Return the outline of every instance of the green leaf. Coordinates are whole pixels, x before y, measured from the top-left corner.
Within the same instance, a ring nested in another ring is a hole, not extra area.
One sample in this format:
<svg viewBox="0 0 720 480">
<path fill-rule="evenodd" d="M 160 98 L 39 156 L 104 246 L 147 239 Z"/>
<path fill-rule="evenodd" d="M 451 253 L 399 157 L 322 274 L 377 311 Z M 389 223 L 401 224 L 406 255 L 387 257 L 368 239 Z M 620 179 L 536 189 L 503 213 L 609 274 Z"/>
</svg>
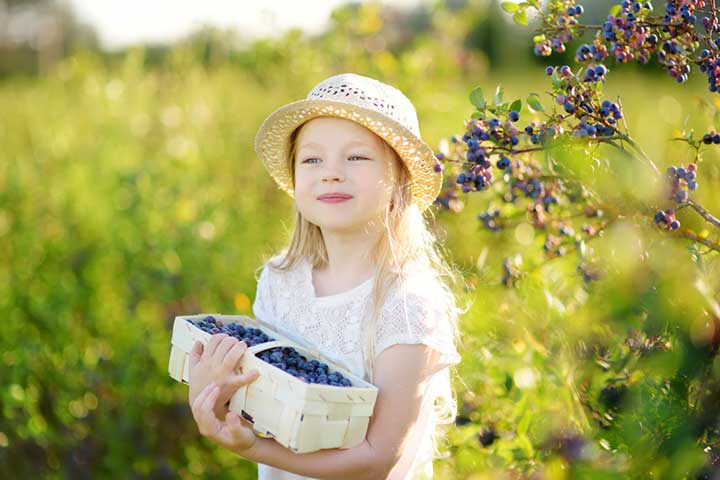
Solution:
<svg viewBox="0 0 720 480">
<path fill-rule="evenodd" d="M 622 8 L 621 4 L 615 4 L 609 11 L 610 15 L 615 16 L 617 16 L 620 12 Z"/>
<path fill-rule="evenodd" d="M 512 389 L 513 385 L 513 380 L 512 376 L 508 373 L 506 372 L 505 380 L 504 385 L 506 391 L 508 392 Z"/>
<path fill-rule="evenodd" d="M 520 25 L 527 26 L 528 24 L 527 11 L 523 9 L 524 10 L 519 10 L 513 14 L 513 19 L 515 23 Z"/>
<path fill-rule="evenodd" d="M 502 9 L 508 13 L 512 13 L 516 12 L 519 8 L 518 4 L 510 1 L 506 1 L 501 4 Z"/>
<path fill-rule="evenodd" d="M 539 1 L 537 0 L 528 0 L 527 4 L 528 3 L 531 6 L 537 9 L 539 9 Z"/>
<path fill-rule="evenodd" d="M 486 108 L 487 104 L 484 98 L 483 91 L 481 87 L 477 87 L 473 89 L 470 95 L 470 102 L 479 110 L 483 110 Z"/>
<path fill-rule="evenodd" d="M 504 91 L 501 85 L 498 85 L 496 89 L 495 93 L 493 97 L 493 105 L 496 106 L 500 105 L 502 103 Z"/>
<path fill-rule="evenodd" d="M 476 111 L 472 113 L 471 118 L 472 119 L 479 119 L 484 117 L 483 113 L 480 111 Z"/>
<path fill-rule="evenodd" d="M 532 94 L 526 99 L 527 103 L 530 108 L 531 112 L 544 112 L 544 108 L 540 102 L 537 96 L 537 94 Z"/>
<path fill-rule="evenodd" d="M 515 111 L 520 112 L 520 111 L 522 107 L 522 102 L 520 99 L 516 99 L 510 106 L 510 111 Z"/>
</svg>

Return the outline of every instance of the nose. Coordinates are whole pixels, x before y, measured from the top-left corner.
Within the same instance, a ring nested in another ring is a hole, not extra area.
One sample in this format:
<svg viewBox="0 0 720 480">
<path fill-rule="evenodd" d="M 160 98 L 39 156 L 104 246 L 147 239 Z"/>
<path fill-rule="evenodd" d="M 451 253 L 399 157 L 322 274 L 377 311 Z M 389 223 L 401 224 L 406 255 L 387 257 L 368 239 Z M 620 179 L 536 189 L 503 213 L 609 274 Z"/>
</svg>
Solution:
<svg viewBox="0 0 720 480">
<path fill-rule="evenodd" d="M 338 168 L 334 166 L 328 167 L 326 172 L 323 173 L 322 178 L 322 182 L 341 181 L 345 181 L 345 174 Z"/>
</svg>

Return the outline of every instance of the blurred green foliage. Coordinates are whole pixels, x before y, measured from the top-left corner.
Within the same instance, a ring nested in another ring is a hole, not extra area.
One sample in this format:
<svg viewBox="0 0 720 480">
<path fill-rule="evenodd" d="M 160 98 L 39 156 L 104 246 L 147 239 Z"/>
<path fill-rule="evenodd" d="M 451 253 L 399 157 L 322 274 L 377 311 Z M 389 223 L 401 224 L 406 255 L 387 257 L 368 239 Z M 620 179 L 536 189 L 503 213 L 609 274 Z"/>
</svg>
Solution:
<svg viewBox="0 0 720 480">
<path fill-rule="evenodd" d="M 490 70 L 485 55 L 465 48 L 466 34 L 487 11 L 487 1 L 455 9 L 440 7 L 417 21 L 428 30 L 402 43 L 372 4 L 335 11 L 332 30 L 317 40 L 293 31 L 279 39 L 258 41 L 239 53 L 213 31 L 201 33 L 163 53 L 138 47 L 115 58 L 79 51 L 36 80 L 7 78 L 1 85 L 0 161 L 0 312 L 4 321 L 0 343 L 0 477 L 5 478 L 255 478 L 255 466 L 201 439 L 189 411 L 186 389 L 166 374 L 174 315 L 199 312 L 249 313 L 255 290 L 255 271 L 262 259 L 283 245 L 292 226 L 292 199 L 277 189 L 253 153 L 252 139 L 263 118 L 281 104 L 304 97 L 319 80 L 341 71 L 355 71 L 398 86 L 416 103 L 424 139 L 435 148 L 442 138 L 460 132 L 473 109 L 467 94 L 479 84 L 488 92 L 501 82 L 509 99 L 543 91 L 546 80 L 541 68 Z M 437 478 L 514 478 L 539 474 L 546 478 L 676 478 L 707 461 L 698 433 L 717 428 L 719 362 L 716 357 L 718 320 L 707 314 L 719 291 L 717 266 L 683 241 L 621 220 L 591 244 L 607 261 L 609 274 L 598 282 L 584 284 L 571 257 L 543 262 L 541 236 L 517 229 L 493 233 L 480 229 L 475 214 L 488 208 L 488 196 L 472 194 L 461 213 L 440 212 L 429 218 L 467 278 L 468 288 L 457 295 L 471 299 L 474 307 L 462 321 L 465 341 L 457 388 L 460 407 L 459 426 L 450 432 L 453 457 L 436 463 Z M 608 80 L 607 95 L 622 95 L 629 128 L 660 166 L 684 162 L 688 151 L 667 141 L 691 113 L 687 127 L 707 130 L 711 122 L 695 104 L 694 93 L 704 91 L 699 75 L 682 88 L 662 78 L 638 77 L 629 71 Z M 714 213 L 720 209 L 712 187 L 720 185 L 719 157 L 711 151 L 701 163 L 699 201 Z M 519 253 L 532 269 L 513 289 L 501 285 L 502 258 Z M 617 166 L 621 182 L 604 182 L 606 195 L 622 188 L 644 190 L 641 170 Z M 477 435 L 492 427 L 499 438 L 484 447 Z M 595 173 L 586 167 L 583 174 L 589 182 Z"/>
</svg>

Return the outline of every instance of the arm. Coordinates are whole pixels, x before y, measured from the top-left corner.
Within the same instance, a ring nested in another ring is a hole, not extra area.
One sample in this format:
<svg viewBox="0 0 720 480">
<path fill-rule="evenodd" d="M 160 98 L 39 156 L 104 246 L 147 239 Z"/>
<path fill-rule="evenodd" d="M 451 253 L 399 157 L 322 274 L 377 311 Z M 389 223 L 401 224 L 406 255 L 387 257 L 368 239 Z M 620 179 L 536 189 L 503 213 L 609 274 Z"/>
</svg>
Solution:
<svg viewBox="0 0 720 480">
<path fill-rule="evenodd" d="M 426 383 L 438 356 L 436 351 L 422 344 L 396 344 L 382 351 L 377 359 L 375 384 L 379 389 L 376 403 L 365 440 L 356 447 L 348 449 L 327 449 L 305 454 L 296 454 L 271 439 L 258 438 L 253 447 L 236 453 L 256 463 L 261 463 L 298 474 L 322 479 L 365 480 L 386 479 L 399 460 L 410 437 L 419 414 Z M 394 477 L 400 478 L 404 472 L 392 471 Z"/>
</svg>

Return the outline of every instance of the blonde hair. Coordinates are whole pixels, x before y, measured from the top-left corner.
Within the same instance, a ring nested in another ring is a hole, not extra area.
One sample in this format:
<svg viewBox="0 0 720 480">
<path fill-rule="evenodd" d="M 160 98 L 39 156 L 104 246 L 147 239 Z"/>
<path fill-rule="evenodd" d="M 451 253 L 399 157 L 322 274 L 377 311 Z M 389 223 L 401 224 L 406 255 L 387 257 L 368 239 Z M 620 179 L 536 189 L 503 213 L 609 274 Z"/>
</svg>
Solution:
<svg viewBox="0 0 720 480">
<path fill-rule="evenodd" d="M 462 274 L 448 265 L 439 251 L 438 241 L 428 228 L 421 212 L 413 201 L 410 186 L 410 172 L 395 150 L 378 135 L 386 152 L 394 156 L 398 170 L 397 181 L 393 187 L 392 200 L 384 215 L 384 230 L 371 250 L 371 260 L 376 267 L 372 293 L 372 312 L 367 319 L 365 333 L 365 365 L 370 381 L 374 380 L 375 337 L 378 319 L 387 294 L 394 283 L 405 282 L 409 266 L 415 263 L 431 273 L 433 306 L 440 308 L 452 331 L 453 343 L 457 346 L 462 344 L 458 324 L 459 318 L 468 308 L 458 309 L 453 289 L 465 284 Z M 328 265 L 328 256 L 320 228 L 307 220 L 296 210 L 294 229 L 281 263 L 277 265 L 267 262 L 268 266 L 276 271 L 291 270 L 301 259 L 306 258 L 313 267 L 320 269 Z M 450 379 L 450 375 L 458 375 L 454 364 L 449 370 L 446 388 L 450 393 L 448 397 L 441 388 L 433 406 L 433 418 L 432 445 L 434 458 L 447 458 L 449 454 L 439 451 L 439 440 L 445 437 L 445 429 L 439 426 L 453 423 L 457 412 L 457 403 Z M 294 185 L 295 171 L 296 141 L 306 124 L 307 120 L 291 133 L 289 154 L 287 159 Z"/>
</svg>

